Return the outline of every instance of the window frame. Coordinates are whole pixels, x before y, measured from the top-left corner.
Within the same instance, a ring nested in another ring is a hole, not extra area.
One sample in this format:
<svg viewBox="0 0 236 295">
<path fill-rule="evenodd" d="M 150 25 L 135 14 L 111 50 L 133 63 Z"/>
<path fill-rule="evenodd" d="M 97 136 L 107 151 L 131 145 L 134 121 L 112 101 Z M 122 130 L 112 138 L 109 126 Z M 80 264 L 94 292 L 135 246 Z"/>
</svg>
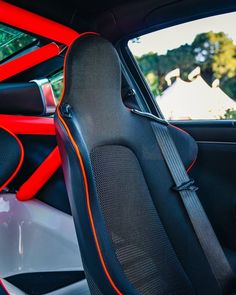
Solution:
<svg viewBox="0 0 236 295">
<path fill-rule="evenodd" d="M 200 20 L 209 17 L 221 15 L 233 12 L 236 12 L 236 5 L 233 7 L 227 7 L 223 9 L 200 14 L 192 16 L 173 19 L 167 22 L 150 26 L 144 29 L 135 31 L 134 33 L 130 34 L 119 40 L 116 44 L 116 48 L 119 54 L 124 66 L 126 71 L 130 73 L 131 77 L 137 85 L 141 94 L 139 98 L 144 100 L 146 105 L 148 105 L 150 112 L 154 115 L 162 119 L 166 119 L 163 114 L 151 91 L 150 87 L 147 82 L 132 53 L 128 46 L 128 42 L 133 39 L 141 36 L 147 34 L 172 27 L 177 25 L 186 24 L 191 21 Z M 232 124 L 236 127 L 236 119 L 195 119 L 191 120 L 167 120 L 172 124 L 176 123 L 181 125 L 190 123 L 191 126 L 195 122 L 199 125 L 203 125 L 210 122 L 215 123 L 225 122 L 225 124 Z"/>
<path fill-rule="evenodd" d="M 23 55 L 25 51 L 28 52 L 30 51 L 28 50 L 35 46 L 39 47 L 40 41 L 40 39 L 32 33 L 26 32 L 20 29 L 4 23 L 2 22 L 0 22 L 0 25 L 2 25 L 8 28 L 9 28 L 13 29 L 21 33 L 28 35 L 28 36 L 36 39 L 33 41 L 22 48 L 21 48 L 10 55 L 1 60 L 0 61 L 0 66 L 7 62 L 12 60 L 19 56 Z M 1 45 L 5 45 L 5 42 L 4 44 Z"/>
</svg>

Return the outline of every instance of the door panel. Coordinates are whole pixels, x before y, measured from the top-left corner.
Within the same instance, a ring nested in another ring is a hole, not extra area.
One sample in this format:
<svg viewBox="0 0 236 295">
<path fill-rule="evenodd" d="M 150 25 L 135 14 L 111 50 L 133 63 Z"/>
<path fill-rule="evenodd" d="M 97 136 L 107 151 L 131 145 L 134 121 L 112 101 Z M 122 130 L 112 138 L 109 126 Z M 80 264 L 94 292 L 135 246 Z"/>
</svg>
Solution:
<svg viewBox="0 0 236 295">
<path fill-rule="evenodd" d="M 236 121 L 232 120 L 212 120 L 207 121 L 203 120 L 199 121 L 191 120 L 193 121 L 172 121 L 171 123 L 185 130 L 197 141 L 226 142 L 236 142 Z"/>
<path fill-rule="evenodd" d="M 236 132 L 235 121 L 219 121 L 197 122 L 192 121 L 182 122 L 174 122 L 174 124 L 188 132 L 198 143 L 199 150 L 197 160 L 190 174 L 195 179 L 199 189 L 198 195 L 219 238 L 223 246 L 231 250 L 231 258 L 236 262 L 236 183 L 235 178 L 236 156 Z"/>
</svg>

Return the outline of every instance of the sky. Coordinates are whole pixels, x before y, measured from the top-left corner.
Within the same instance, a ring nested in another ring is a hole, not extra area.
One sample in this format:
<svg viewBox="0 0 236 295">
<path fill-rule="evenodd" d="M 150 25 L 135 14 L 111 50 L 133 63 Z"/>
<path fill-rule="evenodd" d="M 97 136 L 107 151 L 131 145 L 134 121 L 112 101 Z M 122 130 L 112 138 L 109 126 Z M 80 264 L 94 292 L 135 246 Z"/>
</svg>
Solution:
<svg viewBox="0 0 236 295">
<path fill-rule="evenodd" d="M 167 50 L 170 50 L 178 47 L 184 44 L 191 44 L 197 34 L 212 31 L 216 33 L 219 32 L 224 32 L 228 37 L 232 38 L 236 45 L 236 12 L 215 16 L 202 19 L 171 27 L 155 32 L 144 35 L 140 37 L 140 43 L 133 43 L 129 41 L 129 47 L 132 53 L 136 56 L 140 56 L 146 53 L 151 52 L 156 52 L 159 54 L 166 54 Z"/>
</svg>

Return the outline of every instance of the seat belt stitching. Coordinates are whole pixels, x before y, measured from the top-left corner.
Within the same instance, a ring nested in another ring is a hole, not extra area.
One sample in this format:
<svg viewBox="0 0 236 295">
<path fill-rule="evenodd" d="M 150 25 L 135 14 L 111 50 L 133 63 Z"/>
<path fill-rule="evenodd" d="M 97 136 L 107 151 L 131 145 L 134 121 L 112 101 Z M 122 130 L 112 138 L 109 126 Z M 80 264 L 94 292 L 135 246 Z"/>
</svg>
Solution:
<svg viewBox="0 0 236 295">
<path fill-rule="evenodd" d="M 183 182 L 181 182 L 183 183 L 177 186 L 173 186 L 172 189 L 175 191 L 179 192 L 184 190 L 197 191 L 199 189 L 196 185 L 195 187 L 195 181 L 193 179 L 189 179 L 189 181 Z"/>
</svg>

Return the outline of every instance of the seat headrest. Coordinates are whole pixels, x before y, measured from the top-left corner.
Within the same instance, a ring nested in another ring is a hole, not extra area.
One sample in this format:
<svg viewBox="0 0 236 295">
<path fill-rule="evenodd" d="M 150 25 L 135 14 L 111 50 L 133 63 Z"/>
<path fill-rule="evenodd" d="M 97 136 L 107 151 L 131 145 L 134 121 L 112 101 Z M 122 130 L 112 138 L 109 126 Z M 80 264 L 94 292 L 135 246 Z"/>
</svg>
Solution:
<svg viewBox="0 0 236 295">
<path fill-rule="evenodd" d="M 115 49 L 112 44 L 97 35 L 86 34 L 75 41 L 69 50 L 66 60 L 65 69 L 65 79 L 64 94 L 61 103 L 70 104 L 79 116 L 95 108 L 97 113 L 101 112 L 101 116 L 105 109 L 108 112 L 123 107 L 121 96 L 121 73 L 119 57 Z"/>
</svg>

